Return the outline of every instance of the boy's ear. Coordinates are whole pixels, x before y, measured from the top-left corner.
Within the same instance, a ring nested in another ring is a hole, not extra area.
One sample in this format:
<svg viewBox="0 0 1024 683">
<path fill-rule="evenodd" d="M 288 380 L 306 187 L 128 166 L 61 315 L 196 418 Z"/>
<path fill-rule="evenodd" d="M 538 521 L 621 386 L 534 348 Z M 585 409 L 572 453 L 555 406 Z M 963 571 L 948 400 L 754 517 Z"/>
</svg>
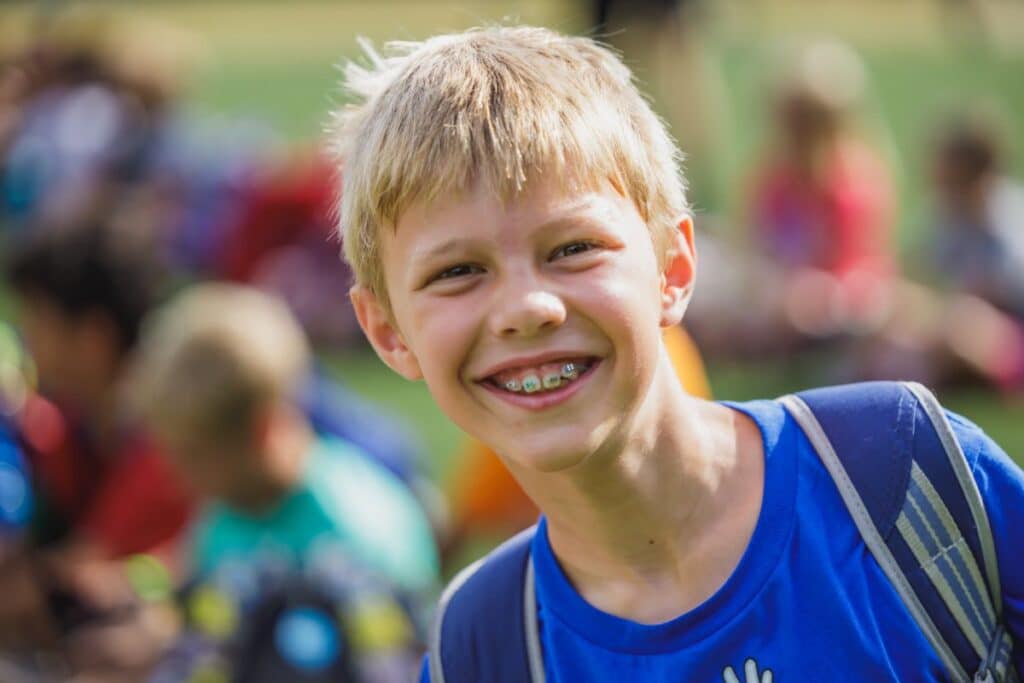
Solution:
<svg viewBox="0 0 1024 683">
<path fill-rule="evenodd" d="M 670 239 L 665 267 L 662 277 L 662 314 L 661 323 L 662 327 L 669 327 L 678 324 L 681 320 L 689 303 L 692 294 L 696 272 L 696 256 L 692 216 L 682 215 Z"/>
<path fill-rule="evenodd" d="M 389 315 L 377 298 L 368 288 L 356 284 L 350 291 L 350 298 L 360 326 L 379 357 L 393 370 L 407 379 L 414 380 L 423 378 L 418 362 Z"/>
</svg>

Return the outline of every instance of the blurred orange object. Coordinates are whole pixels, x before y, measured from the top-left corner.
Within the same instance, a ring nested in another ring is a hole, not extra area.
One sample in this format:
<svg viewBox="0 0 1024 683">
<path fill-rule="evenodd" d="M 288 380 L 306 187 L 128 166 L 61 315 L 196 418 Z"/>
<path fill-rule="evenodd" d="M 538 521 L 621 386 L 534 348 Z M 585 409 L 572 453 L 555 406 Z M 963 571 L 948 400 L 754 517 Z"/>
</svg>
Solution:
<svg viewBox="0 0 1024 683">
<path fill-rule="evenodd" d="M 451 486 L 453 545 L 472 533 L 506 534 L 525 528 L 536 520 L 538 512 L 532 501 L 528 498 L 494 452 L 484 444 L 473 440 L 464 450 Z M 678 326 L 666 329 L 664 339 L 675 369 L 688 394 L 710 399 L 711 390 L 700 354 L 692 340 L 682 328 Z"/>
</svg>

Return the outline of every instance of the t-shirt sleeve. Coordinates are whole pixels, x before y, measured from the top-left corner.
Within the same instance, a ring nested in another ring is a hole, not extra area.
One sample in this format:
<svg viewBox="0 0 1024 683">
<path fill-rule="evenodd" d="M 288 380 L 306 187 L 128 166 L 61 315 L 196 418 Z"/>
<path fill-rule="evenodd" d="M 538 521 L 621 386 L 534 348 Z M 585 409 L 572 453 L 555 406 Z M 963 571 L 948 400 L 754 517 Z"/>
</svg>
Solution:
<svg viewBox="0 0 1024 683">
<path fill-rule="evenodd" d="M 1003 620 L 1015 643 L 1013 654 L 1014 665 L 1019 674 L 1024 674 L 1024 560 L 1024 473 L 995 442 L 973 423 L 956 414 L 948 414 L 955 433 L 962 447 L 983 499 L 993 534 L 1003 598 Z"/>
</svg>

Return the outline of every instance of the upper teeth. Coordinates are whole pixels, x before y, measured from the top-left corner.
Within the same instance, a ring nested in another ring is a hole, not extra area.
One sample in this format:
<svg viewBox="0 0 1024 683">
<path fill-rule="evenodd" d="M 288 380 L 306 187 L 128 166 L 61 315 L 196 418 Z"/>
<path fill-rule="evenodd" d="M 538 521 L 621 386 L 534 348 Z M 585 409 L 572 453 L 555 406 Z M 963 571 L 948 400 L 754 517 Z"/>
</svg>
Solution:
<svg viewBox="0 0 1024 683">
<path fill-rule="evenodd" d="M 575 362 L 565 362 L 559 371 L 549 372 L 541 376 L 537 374 L 530 374 L 518 379 L 510 379 L 504 382 L 502 386 L 505 390 L 516 393 L 534 393 L 542 389 L 554 389 L 568 382 L 578 378 L 582 370 Z"/>
</svg>

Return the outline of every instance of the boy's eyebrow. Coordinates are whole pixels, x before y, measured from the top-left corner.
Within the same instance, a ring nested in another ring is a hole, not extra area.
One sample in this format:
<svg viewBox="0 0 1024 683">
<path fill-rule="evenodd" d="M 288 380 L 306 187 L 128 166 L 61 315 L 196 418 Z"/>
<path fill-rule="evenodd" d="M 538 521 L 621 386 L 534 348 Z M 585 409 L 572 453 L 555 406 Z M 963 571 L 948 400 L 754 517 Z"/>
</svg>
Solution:
<svg viewBox="0 0 1024 683">
<path fill-rule="evenodd" d="M 535 232 L 542 232 L 556 228 L 583 227 L 599 224 L 604 215 L 608 213 L 608 207 L 603 206 L 592 197 L 588 196 L 563 208 L 558 214 L 536 227 Z"/>
<path fill-rule="evenodd" d="M 438 256 L 442 256 L 449 251 L 464 245 L 471 244 L 477 240 L 457 237 L 453 237 L 448 239 L 425 250 L 414 252 L 412 256 L 412 260 L 426 259 L 430 259 Z"/>
<path fill-rule="evenodd" d="M 590 210 L 562 215 L 546 221 L 535 228 L 534 232 L 544 232 L 558 228 L 588 227 L 600 223 Z"/>
</svg>

